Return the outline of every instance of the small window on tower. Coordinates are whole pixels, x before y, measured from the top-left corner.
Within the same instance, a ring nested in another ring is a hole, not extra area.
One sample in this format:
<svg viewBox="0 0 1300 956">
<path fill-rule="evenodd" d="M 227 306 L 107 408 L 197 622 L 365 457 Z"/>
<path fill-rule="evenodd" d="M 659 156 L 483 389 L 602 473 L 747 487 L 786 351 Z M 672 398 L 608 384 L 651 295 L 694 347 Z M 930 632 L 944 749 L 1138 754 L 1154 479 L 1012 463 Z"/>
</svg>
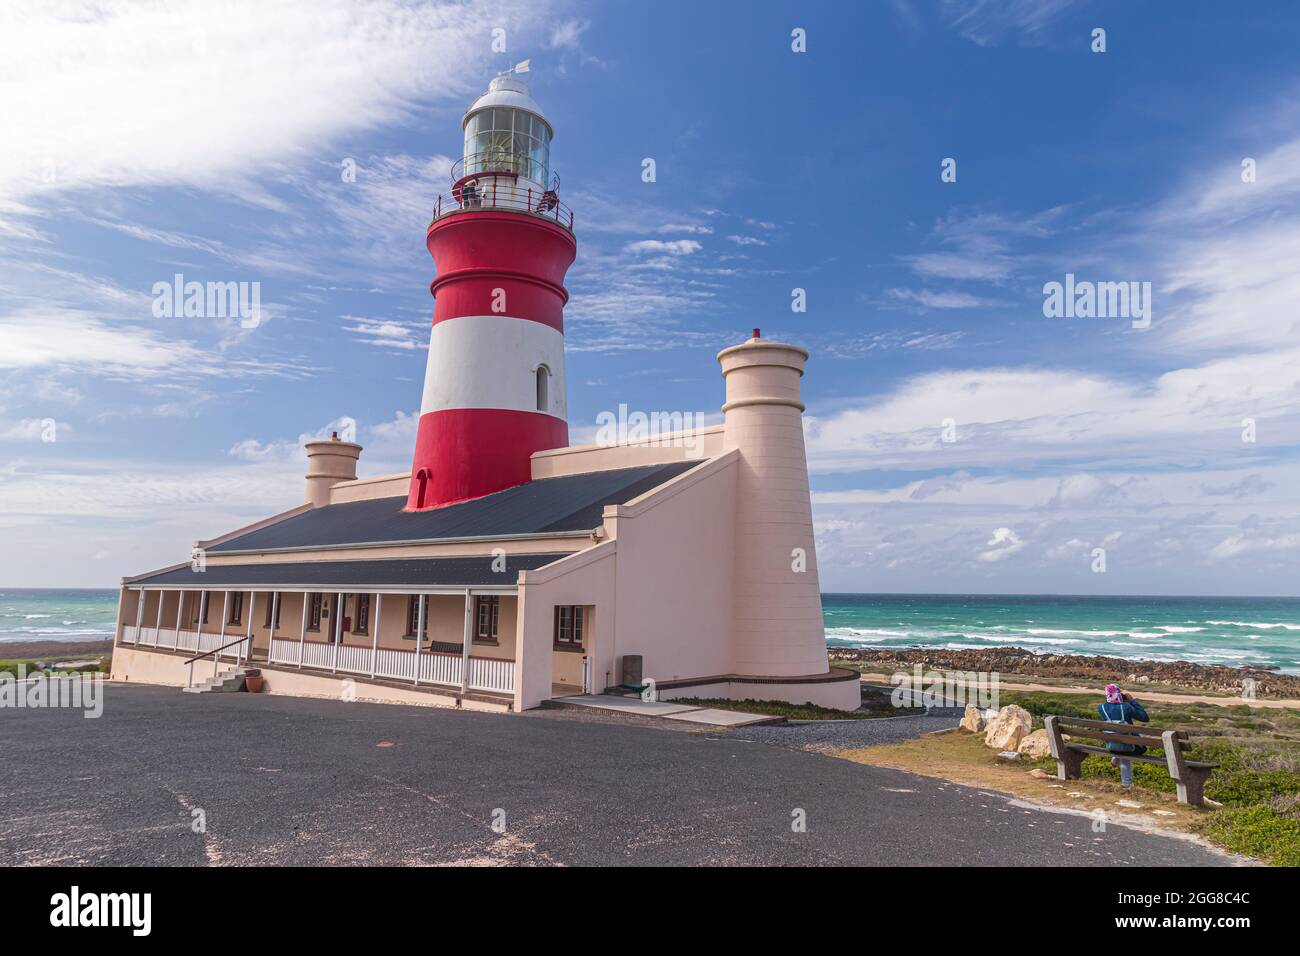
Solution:
<svg viewBox="0 0 1300 956">
<path fill-rule="evenodd" d="M 549 382 L 550 372 L 548 367 L 543 364 L 538 367 L 536 373 L 536 410 L 545 412 L 549 410 Z"/>
</svg>

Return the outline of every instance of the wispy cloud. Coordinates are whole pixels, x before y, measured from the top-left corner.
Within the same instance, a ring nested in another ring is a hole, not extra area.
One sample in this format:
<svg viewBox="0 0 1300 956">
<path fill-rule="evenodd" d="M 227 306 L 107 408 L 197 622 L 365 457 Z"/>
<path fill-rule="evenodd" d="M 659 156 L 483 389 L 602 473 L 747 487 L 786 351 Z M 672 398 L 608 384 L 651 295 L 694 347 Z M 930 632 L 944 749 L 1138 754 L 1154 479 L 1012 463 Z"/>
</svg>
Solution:
<svg viewBox="0 0 1300 956">
<path fill-rule="evenodd" d="M 473 92 L 465 80 L 491 56 L 486 43 L 464 42 L 508 18 L 519 30 L 546 14 L 545 4 L 501 1 L 492 4 L 371 2 L 362 6 L 331 0 L 308 6 L 246 2 L 232 8 L 192 0 L 163 6 L 117 1 L 75 6 L 29 3 L 7 19 L 0 35 L 0 59 L 6 63 L 0 91 L 9 147 L 0 153 L 0 198 L 40 200 L 41 195 L 98 186 L 176 185 L 223 191 L 255 201 L 262 191 L 256 177 L 288 159 L 331 147 L 342 135 L 393 123 L 407 115 L 414 101 L 440 98 L 459 103 Z"/>
<path fill-rule="evenodd" d="M 1024 45 L 1038 45 L 1043 42 L 1048 28 L 1072 6 L 1077 5 L 1076 0 L 942 0 L 941 12 L 948 25 L 962 36 L 980 46 L 992 46 L 1010 38 Z"/>
</svg>

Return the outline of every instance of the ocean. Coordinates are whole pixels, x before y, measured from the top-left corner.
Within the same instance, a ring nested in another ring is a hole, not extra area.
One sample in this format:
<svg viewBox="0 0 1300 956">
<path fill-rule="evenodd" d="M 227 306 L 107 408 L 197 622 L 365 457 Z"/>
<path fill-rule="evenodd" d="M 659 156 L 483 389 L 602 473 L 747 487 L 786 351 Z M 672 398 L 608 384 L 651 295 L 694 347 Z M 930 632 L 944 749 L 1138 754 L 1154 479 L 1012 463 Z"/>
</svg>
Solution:
<svg viewBox="0 0 1300 956">
<path fill-rule="evenodd" d="M 4 644 L 22 641 L 100 641 L 113 639 L 117 604 L 117 591 L 113 589 L 0 589 L 0 657 L 4 657 Z"/>
<path fill-rule="evenodd" d="M 825 594 L 823 598 L 827 642 L 829 646 L 894 648 L 931 647 L 950 649 L 1013 646 L 1041 653 L 1083 654 L 1166 661 L 1185 660 L 1198 663 L 1276 666 L 1287 673 L 1300 673 L 1300 598 L 1083 597 L 1079 596 Z M 117 591 L 110 589 L 64 590 L 4 589 L 0 591 L 0 658 L 5 643 L 40 640 L 83 641 L 112 639 Z"/>
<path fill-rule="evenodd" d="M 830 646 L 893 648 L 929 647 L 955 649 L 1013 646 L 1041 653 L 1094 655 L 1162 661 L 1182 660 L 1205 664 L 1276 666 L 1286 673 L 1300 673 L 1300 598 L 1100 597 L 1085 596 L 825 594 L 823 600 L 827 639 Z"/>
</svg>

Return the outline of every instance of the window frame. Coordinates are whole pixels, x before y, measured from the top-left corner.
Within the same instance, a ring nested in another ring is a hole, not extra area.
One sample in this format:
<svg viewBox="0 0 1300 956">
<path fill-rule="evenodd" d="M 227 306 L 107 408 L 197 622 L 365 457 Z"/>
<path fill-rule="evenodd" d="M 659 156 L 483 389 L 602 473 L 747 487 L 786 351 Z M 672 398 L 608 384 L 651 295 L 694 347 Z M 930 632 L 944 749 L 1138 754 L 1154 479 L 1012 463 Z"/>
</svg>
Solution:
<svg viewBox="0 0 1300 956">
<path fill-rule="evenodd" d="M 408 601 L 406 619 L 406 628 L 402 638 L 415 640 L 415 630 L 418 625 L 420 594 L 408 595 Z M 421 643 L 428 639 L 429 620 L 428 607 L 426 598 L 426 609 L 423 632 L 421 636 Z"/>
<path fill-rule="evenodd" d="M 570 652 L 585 652 L 584 642 L 586 629 L 585 622 L 585 605 L 556 605 L 553 620 L 553 649 Z"/>
<path fill-rule="evenodd" d="M 317 633 L 321 631 L 323 604 L 323 592 L 309 592 L 307 596 L 307 620 L 306 631 Z"/>
<path fill-rule="evenodd" d="M 500 595 L 474 595 L 474 623 L 472 633 L 472 643 L 493 646 L 499 646 L 500 616 Z M 487 614 L 487 636 L 483 636 L 484 614 L 485 610 Z"/>
<path fill-rule="evenodd" d="M 281 602 L 275 598 L 275 592 L 272 592 L 267 601 L 265 620 L 263 626 L 264 629 L 271 629 L 272 625 L 272 611 L 274 608 L 274 628 L 279 630 L 280 624 L 280 618 Z"/>
<path fill-rule="evenodd" d="M 550 413 L 550 389 L 551 371 L 546 363 L 542 363 L 537 366 L 535 373 L 535 387 L 536 411 L 546 413 Z"/>
<path fill-rule="evenodd" d="M 353 626 L 349 634 L 369 636 L 369 624 L 371 596 L 369 592 L 360 592 L 355 595 L 355 601 Z"/>
<path fill-rule="evenodd" d="M 237 625 L 241 624 L 244 592 L 239 591 L 237 592 L 231 592 L 231 598 L 228 618 L 226 622 L 227 625 Z"/>
</svg>

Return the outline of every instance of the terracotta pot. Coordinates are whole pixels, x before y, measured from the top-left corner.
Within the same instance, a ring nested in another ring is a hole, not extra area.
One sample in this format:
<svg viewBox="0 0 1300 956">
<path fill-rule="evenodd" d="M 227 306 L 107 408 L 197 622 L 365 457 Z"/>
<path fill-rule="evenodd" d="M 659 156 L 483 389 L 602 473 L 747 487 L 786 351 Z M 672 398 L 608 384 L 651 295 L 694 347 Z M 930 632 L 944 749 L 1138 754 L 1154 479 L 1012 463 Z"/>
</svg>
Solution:
<svg viewBox="0 0 1300 956">
<path fill-rule="evenodd" d="M 261 691 L 263 685 L 264 679 L 261 675 L 250 675 L 245 677 L 245 690 L 250 693 L 257 693 Z"/>
</svg>

